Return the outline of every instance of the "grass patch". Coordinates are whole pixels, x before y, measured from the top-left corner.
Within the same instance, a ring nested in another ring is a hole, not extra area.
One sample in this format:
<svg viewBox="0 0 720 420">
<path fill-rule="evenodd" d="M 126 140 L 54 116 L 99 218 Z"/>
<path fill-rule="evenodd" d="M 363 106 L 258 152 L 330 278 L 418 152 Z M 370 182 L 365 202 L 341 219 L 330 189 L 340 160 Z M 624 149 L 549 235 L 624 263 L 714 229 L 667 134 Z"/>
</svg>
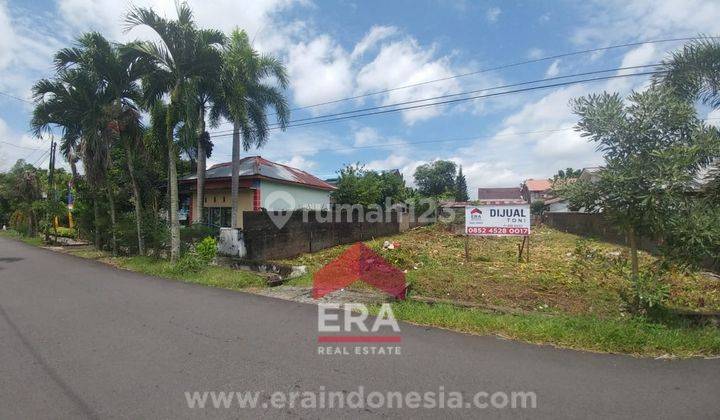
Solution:
<svg viewBox="0 0 720 420">
<path fill-rule="evenodd" d="M 618 318 L 624 308 L 618 293 L 630 286 L 627 279 L 604 266 L 600 260 L 582 255 L 587 248 L 577 248 L 580 237 L 545 227 L 534 228 L 531 238 L 531 262 L 518 264 L 517 257 L 518 238 L 469 238 L 471 261 L 466 262 L 464 256 L 464 237 L 450 233 L 437 226 L 429 226 L 389 237 L 364 242 L 396 267 L 407 272 L 406 278 L 415 294 L 436 298 L 468 301 L 483 304 L 534 311 L 573 315 L 589 315 Z M 720 282 L 700 274 L 677 271 L 668 277 L 671 292 L 668 306 L 704 310 L 720 310 Z M 293 280 L 294 285 L 307 286 L 312 284 L 312 274 L 342 253 L 348 246 L 338 246 L 312 254 L 305 254 L 290 260 L 277 261 L 285 264 L 309 266 L 309 275 Z M 598 241 L 589 241 L 589 248 L 594 255 L 623 257 L 629 253 L 626 247 Z M 651 265 L 655 259 L 651 254 L 641 252 L 640 259 L 643 266 Z M 399 249 L 387 250 L 381 246 L 386 239 L 400 244 Z"/>
<path fill-rule="evenodd" d="M 17 232 L 13 230 L 8 230 L 4 231 L 0 230 L 0 237 L 21 241 L 28 244 L 35 246 L 43 246 L 43 238 L 39 236 L 24 236 Z"/>
<path fill-rule="evenodd" d="M 392 304 L 395 318 L 413 323 L 440 327 L 475 334 L 496 334 L 504 337 L 542 344 L 552 344 L 564 347 L 614 353 L 623 353 L 646 356 L 659 356 L 668 354 L 681 357 L 720 355 L 720 334 L 715 327 L 694 327 L 656 323 L 642 318 L 618 319 L 606 319 L 593 316 L 572 316 L 512 315 L 494 314 L 442 304 L 431 305 L 412 301 L 404 301 Z"/>
<path fill-rule="evenodd" d="M 207 266 L 196 272 L 182 271 L 178 270 L 176 266 L 169 262 L 148 257 L 117 257 L 113 258 L 107 257 L 100 259 L 117 267 L 154 276 L 178 280 L 185 282 L 226 289 L 239 290 L 249 287 L 265 287 L 265 279 L 253 273 L 219 266 Z"/>
<path fill-rule="evenodd" d="M 208 286 L 233 290 L 239 290 L 250 287 L 266 287 L 266 282 L 263 278 L 253 273 L 220 266 L 207 266 L 195 272 L 185 271 L 180 271 L 176 266 L 165 260 L 139 256 L 127 257 L 112 257 L 106 252 L 98 250 L 90 246 L 75 248 L 67 248 L 64 252 L 78 257 L 100 261 L 116 267 L 149 275 Z M 41 237 L 24 237 L 13 231 L 0 231 L 0 237 L 21 241 L 36 246 L 43 246 L 43 241 Z"/>
</svg>

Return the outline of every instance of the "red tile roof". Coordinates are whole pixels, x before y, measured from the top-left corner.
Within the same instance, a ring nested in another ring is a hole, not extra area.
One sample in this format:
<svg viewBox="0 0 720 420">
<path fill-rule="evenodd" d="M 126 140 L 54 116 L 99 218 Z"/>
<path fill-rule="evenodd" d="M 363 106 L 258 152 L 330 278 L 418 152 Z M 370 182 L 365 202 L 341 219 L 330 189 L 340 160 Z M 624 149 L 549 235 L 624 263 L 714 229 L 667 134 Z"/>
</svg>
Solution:
<svg viewBox="0 0 720 420">
<path fill-rule="evenodd" d="M 478 201 L 482 204 L 500 205 L 511 204 L 525 204 L 526 200 L 522 196 L 522 190 L 518 187 L 504 187 L 500 188 L 478 188 Z"/>
<path fill-rule="evenodd" d="M 249 156 L 240 160 L 240 178 L 267 178 L 280 181 L 304 185 L 313 188 L 328 190 L 334 190 L 336 187 L 302 170 L 285 165 L 270 161 L 260 156 Z M 206 179 L 209 180 L 213 179 L 230 178 L 232 166 L 232 162 L 224 162 L 210 167 L 206 172 Z M 183 178 L 182 181 L 191 181 L 196 179 L 196 173 Z"/>
<path fill-rule="evenodd" d="M 548 190 L 552 188 L 552 182 L 548 179 L 528 179 L 524 182 L 529 191 L 538 192 L 544 191 Z"/>
<path fill-rule="evenodd" d="M 504 187 L 500 188 L 478 188 L 478 200 L 497 200 L 518 199 L 522 199 L 522 190 L 518 187 Z"/>
</svg>

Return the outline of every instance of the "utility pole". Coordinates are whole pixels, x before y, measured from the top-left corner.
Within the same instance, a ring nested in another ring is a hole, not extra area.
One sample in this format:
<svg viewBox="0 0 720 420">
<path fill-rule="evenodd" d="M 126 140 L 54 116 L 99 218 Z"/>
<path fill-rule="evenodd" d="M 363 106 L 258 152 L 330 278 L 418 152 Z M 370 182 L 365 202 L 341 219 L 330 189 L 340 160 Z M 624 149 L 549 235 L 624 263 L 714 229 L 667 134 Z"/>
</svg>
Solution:
<svg viewBox="0 0 720 420">
<path fill-rule="evenodd" d="M 48 197 L 50 197 L 50 192 L 54 193 L 53 194 L 53 199 L 55 199 L 54 192 L 55 192 L 54 185 L 54 180 L 55 158 L 56 144 L 54 140 L 54 136 L 51 134 L 51 144 L 49 164 L 49 174 L 48 178 L 49 184 L 49 188 Z"/>
<path fill-rule="evenodd" d="M 50 226 L 54 221 L 51 214 L 49 210 L 53 208 L 52 204 L 57 198 L 55 193 L 54 182 L 55 158 L 56 144 L 54 140 L 54 135 L 51 135 L 51 144 L 50 148 L 49 169 L 48 180 L 47 207 L 48 211 L 47 218 L 47 224 L 45 234 L 45 241 L 49 243 L 49 234 Z"/>
</svg>

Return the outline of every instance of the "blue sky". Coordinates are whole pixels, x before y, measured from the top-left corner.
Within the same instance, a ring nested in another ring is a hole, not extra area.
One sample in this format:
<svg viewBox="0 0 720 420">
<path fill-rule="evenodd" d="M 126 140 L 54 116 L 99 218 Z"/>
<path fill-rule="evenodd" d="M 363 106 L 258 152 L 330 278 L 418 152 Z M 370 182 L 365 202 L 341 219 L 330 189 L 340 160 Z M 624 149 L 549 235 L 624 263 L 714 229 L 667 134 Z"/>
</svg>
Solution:
<svg viewBox="0 0 720 420">
<path fill-rule="evenodd" d="M 190 1 L 199 25 L 229 31 L 237 25 L 252 34 L 257 49 L 281 57 L 290 72 L 291 86 L 287 93 L 293 107 L 302 107 L 515 62 L 578 50 L 652 39 L 691 36 L 701 33 L 716 35 L 716 24 L 720 19 L 720 2 L 687 0 L 569 2 L 565 1 L 362 1 L 223 0 L 217 1 Z M 247 152 L 295 166 L 324 178 L 333 176 L 344 164 L 360 162 L 373 169 L 400 169 L 410 182 L 416 166 L 437 159 L 449 159 L 463 165 L 472 198 L 479 187 L 516 185 L 527 177 L 549 177 L 560 168 L 594 166 L 602 159 L 571 127 L 576 122 L 567 105 L 570 98 L 604 90 L 626 92 L 646 86 L 646 78 L 638 77 L 551 89 L 326 124 L 298 127 L 273 133 L 266 148 Z M 51 77 L 51 55 L 83 31 L 97 30 L 120 42 L 150 36 L 145 30 L 122 33 L 121 17 L 129 3 L 112 0 L 0 1 L 0 91 L 28 99 L 31 84 L 40 77 Z M 293 112 L 292 119 L 337 112 L 574 73 L 656 63 L 681 44 L 676 42 L 641 46 L 552 60 L 424 85 Z M 17 158 L 38 159 L 48 144 L 27 133 L 31 105 L 0 95 L 0 141 L 14 143 L 14 147 L 0 142 L 0 170 L 11 166 Z M 229 160 L 231 138 L 217 135 L 211 163 Z M 145 0 L 134 3 L 152 6 L 162 14 L 173 16 L 174 1 Z M 225 124 L 210 133 L 228 128 Z"/>
</svg>

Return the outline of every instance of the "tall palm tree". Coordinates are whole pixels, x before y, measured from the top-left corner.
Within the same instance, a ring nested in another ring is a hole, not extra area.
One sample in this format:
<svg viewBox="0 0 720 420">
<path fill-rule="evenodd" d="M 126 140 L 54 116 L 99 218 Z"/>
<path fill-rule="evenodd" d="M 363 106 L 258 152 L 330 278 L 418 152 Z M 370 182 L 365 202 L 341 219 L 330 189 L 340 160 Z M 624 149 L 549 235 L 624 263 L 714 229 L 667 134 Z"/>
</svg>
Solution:
<svg viewBox="0 0 720 420">
<path fill-rule="evenodd" d="M 187 85 L 184 101 L 186 105 L 185 118 L 187 130 L 193 140 L 193 154 L 196 159 L 196 199 L 194 203 L 193 218 L 193 223 L 200 223 L 203 219 L 203 211 L 206 165 L 206 160 L 212 153 L 213 144 L 207 131 L 205 121 L 209 108 L 219 95 L 220 70 L 221 66 L 221 55 L 215 56 L 218 60 L 214 67 L 214 71 L 192 79 Z"/>
<path fill-rule="evenodd" d="M 75 47 L 62 49 L 55 56 L 55 62 L 58 72 L 73 68 L 89 72 L 99 81 L 103 96 L 108 102 L 103 105 L 110 128 L 107 134 L 117 139 L 126 153 L 126 162 L 133 189 L 138 249 L 140 255 L 145 255 L 145 248 L 142 227 L 142 203 L 135 166 L 138 151 L 142 150 L 142 130 L 141 117 L 137 104 L 141 99 L 141 91 L 138 81 L 146 70 L 143 63 L 133 54 L 123 54 L 118 46 L 113 44 L 98 32 L 89 32 L 80 36 Z M 114 202 L 110 196 L 111 212 L 114 213 Z M 111 213 L 111 219 L 116 218 Z"/>
<path fill-rule="evenodd" d="M 700 38 L 684 45 L 683 49 L 675 52 L 667 59 L 663 60 L 660 68 L 665 71 L 657 75 L 655 80 L 673 88 L 676 93 L 687 99 L 698 99 L 714 108 L 720 107 L 720 42 L 712 38 Z"/>
<path fill-rule="evenodd" d="M 157 41 L 137 41 L 128 45 L 142 59 L 152 65 L 152 69 L 147 72 L 143 80 L 143 87 L 145 91 L 145 99 L 148 105 L 160 100 L 165 94 L 169 95 L 169 108 L 166 119 L 167 131 L 168 171 L 168 181 L 171 245 L 171 261 L 175 262 L 180 254 L 180 236 L 178 214 L 178 189 L 176 161 L 178 152 L 174 140 L 174 132 L 181 113 L 180 104 L 186 83 L 193 78 L 211 71 L 219 51 L 214 47 L 224 44 L 225 36 L 219 31 L 197 29 L 190 8 L 183 2 L 177 6 L 177 20 L 169 20 L 159 16 L 154 10 L 148 8 L 134 7 L 127 13 L 125 19 L 127 31 L 139 26 L 145 26 L 153 30 L 158 37 Z"/>
<path fill-rule="evenodd" d="M 63 142 L 61 149 L 71 150 L 82 158 L 86 180 L 94 187 L 93 192 L 95 235 L 94 243 L 100 247 L 98 191 L 104 188 L 109 158 L 109 147 L 103 126 L 105 120 L 104 109 L 106 99 L 98 88 L 100 83 L 92 74 L 76 69 L 60 70 L 55 79 L 40 79 L 33 87 L 33 95 L 36 104 L 30 126 L 38 137 L 53 125 L 61 128 L 63 135 Z"/>
<path fill-rule="evenodd" d="M 703 37 L 684 45 L 682 50 L 675 52 L 667 59 L 663 60 L 661 67 L 664 72 L 655 77 L 655 82 L 671 87 L 675 93 L 688 100 L 699 100 L 715 109 L 720 109 L 720 43 L 716 38 Z M 707 186 L 708 195 L 715 197 L 720 197 L 720 158 L 716 158 L 707 176 L 708 182 Z M 720 146 L 713 152 L 720 157 Z"/>
<path fill-rule="evenodd" d="M 267 141 L 269 130 L 267 108 L 274 109 L 280 128 L 285 129 L 289 116 L 288 104 L 282 90 L 288 86 L 288 79 L 285 67 L 277 58 L 267 55 L 261 55 L 253 48 L 245 31 L 234 29 L 223 52 L 223 61 L 221 77 L 222 97 L 214 104 L 210 119 L 216 123 L 222 116 L 233 123 L 232 167 L 231 182 L 232 227 L 238 228 L 239 169 L 241 137 L 243 150 L 247 151 L 252 147 L 262 147 Z M 272 84 L 273 78 L 277 84 Z"/>
</svg>

